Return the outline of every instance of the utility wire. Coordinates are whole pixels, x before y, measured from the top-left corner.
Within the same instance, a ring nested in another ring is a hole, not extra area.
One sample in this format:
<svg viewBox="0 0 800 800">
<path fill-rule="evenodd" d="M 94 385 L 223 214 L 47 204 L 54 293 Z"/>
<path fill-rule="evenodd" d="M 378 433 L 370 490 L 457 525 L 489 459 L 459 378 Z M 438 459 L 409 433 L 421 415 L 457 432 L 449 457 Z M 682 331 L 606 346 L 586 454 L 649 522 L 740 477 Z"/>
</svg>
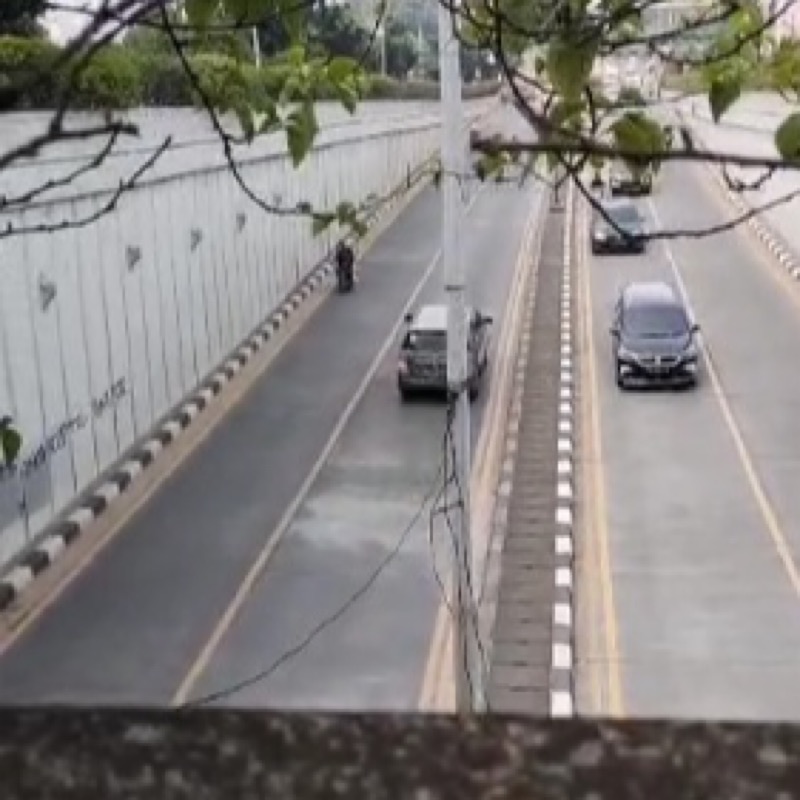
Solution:
<svg viewBox="0 0 800 800">
<path fill-rule="evenodd" d="M 464 604 L 464 598 L 460 597 L 460 608 L 467 620 L 462 620 L 462 624 L 472 624 L 480 657 L 482 675 L 485 680 L 488 676 L 489 665 L 487 653 L 480 630 L 479 615 L 472 572 L 471 558 L 467 554 L 466 549 L 462 547 L 463 561 L 461 568 L 465 572 L 468 596 Z M 456 450 L 451 420 L 446 429 L 446 445 L 449 449 L 450 459 L 454 467 L 453 476 L 457 494 L 455 505 L 463 513 L 465 506 L 464 493 L 458 473 L 455 468 L 456 456 Z M 448 512 L 445 517 L 448 528 L 450 532 L 456 558 L 459 551 L 456 538 L 457 534 L 454 528 Z"/>
<path fill-rule="evenodd" d="M 305 651 L 320 634 L 344 616 L 372 587 L 381 575 L 397 556 L 438 490 L 444 467 L 440 464 L 433 481 L 410 520 L 393 546 L 370 574 L 365 582 L 354 592 L 331 614 L 324 618 L 308 632 L 308 634 L 295 645 L 283 653 L 266 668 L 250 676 L 219 690 L 188 701 L 181 705 L 178 709 L 191 709 L 209 705 L 220 700 L 226 699 L 249 687 L 267 680 L 281 667 Z"/>
</svg>

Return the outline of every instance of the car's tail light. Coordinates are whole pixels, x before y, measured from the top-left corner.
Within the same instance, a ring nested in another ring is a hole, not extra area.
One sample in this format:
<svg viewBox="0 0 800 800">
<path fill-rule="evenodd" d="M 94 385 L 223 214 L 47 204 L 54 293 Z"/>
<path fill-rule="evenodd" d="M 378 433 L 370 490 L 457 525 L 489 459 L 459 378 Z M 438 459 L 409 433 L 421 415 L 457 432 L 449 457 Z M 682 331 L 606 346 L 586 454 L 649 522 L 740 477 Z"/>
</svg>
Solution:
<svg viewBox="0 0 800 800">
<path fill-rule="evenodd" d="M 408 362 L 404 359 L 400 359 L 398 362 L 398 372 L 405 375 L 408 371 Z"/>
</svg>

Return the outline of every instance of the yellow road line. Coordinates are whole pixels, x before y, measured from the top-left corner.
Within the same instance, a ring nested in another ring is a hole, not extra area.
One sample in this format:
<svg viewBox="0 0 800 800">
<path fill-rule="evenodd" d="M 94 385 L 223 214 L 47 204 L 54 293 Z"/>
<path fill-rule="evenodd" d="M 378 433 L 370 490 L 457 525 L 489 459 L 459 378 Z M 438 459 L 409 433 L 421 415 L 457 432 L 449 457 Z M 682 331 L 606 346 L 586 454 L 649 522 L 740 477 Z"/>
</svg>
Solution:
<svg viewBox="0 0 800 800">
<path fill-rule="evenodd" d="M 579 263 L 584 279 L 582 301 L 586 328 L 587 348 L 586 358 L 589 377 L 587 390 L 590 413 L 589 423 L 594 461 L 591 471 L 592 505 L 587 514 L 587 537 L 596 541 L 599 560 L 599 577 L 605 645 L 606 674 L 608 685 L 608 715 L 619 717 L 624 716 L 624 706 L 618 642 L 618 625 L 615 605 L 606 491 L 603 469 L 602 438 L 596 359 L 597 355 L 593 326 L 591 266 L 586 256 L 585 226 L 581 225 L 578 232 L 582 243 L 578 250 L 581 255 Z"/>
<path fill-rule="evenodd" d="M 578 584 L 585 592 L 578 595 L 579 604 L 575 624 L 587 632 L 586 639 L 589 651 L 585 660 L 590 684 L 590 714 L 600 715 L 604 713 L 604 695 L 602 685 L 600 657 L 601 638 L 597 623 L 602 621 L 598 616 L 598 582 L 596 576 L 597 548 L 594 535 L 589 534 L 582 538 L 580 551 L 581 559 Z M 589 348 L 589 334 L 586 313 L 579 313 L 577 321 L 581 351 L 587 357 L 581 357 L 581 384 L 588 389 L 580 394 L 581 430 L 591 433 L 591 379 L 589 364 L 592 354 Z M 585 246 L 579 241 L 576 248 L 576 280 L 578 309 L 582 309 L 587 298 L 591 301 L 585 286 L 584 265 Z M 591 449 L 584 447 L 582 456 L 581 485 L 587 489 L 592 486 L 593 472 L 599 460 Z M 591 499 L 587 490 L 579 523 L 584 531 L 588 527 L 587 523 L 591 518 Z M 574 217 L 582 223 L 577 226 L 578 236 L 583 229 L 584 214 L 580 213 Z M 580 649 L 580 641 L 575 646 Z"/>
</svg>

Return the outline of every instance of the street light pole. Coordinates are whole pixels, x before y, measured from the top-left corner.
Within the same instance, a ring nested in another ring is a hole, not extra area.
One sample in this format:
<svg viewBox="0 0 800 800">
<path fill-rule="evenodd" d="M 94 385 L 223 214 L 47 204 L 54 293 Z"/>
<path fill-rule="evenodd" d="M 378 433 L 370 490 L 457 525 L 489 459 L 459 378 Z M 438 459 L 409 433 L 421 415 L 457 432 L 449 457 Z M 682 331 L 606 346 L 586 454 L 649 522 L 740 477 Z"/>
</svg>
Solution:
<svg viewBox="0 0 800 800">
<path fill-rule="evenodd" d="M 455 20 L 446 4 L 439 0 L 438 24 L 442 128 L 441 151 L 443 206 L 443 260 L 444 284 L 447 300 L 447 367 L 448 385 L 456 394 L 452 434 L 454 453 L 447 455 L 454 460 L 456 498 L 446 499 L 449 507 L 452 499 L 460 503 L 455 507 L 454 550 L 456 581 L 454 607 L 454 671 L 456 679 L 456 705 L 460 714 L 484 709 L 481 655 L 479 646 L 473 582 L 470 578 L 472 564 L 469 491 L 471 467 L 470 438 L 470 405 L 466 383 L 468 375 L 466 281 L 462 245 L 464 206 L 461 177 L 466 178 L 466 139 L 464 133 L 459 46 L 454 30 Z"/>
<path fill-rule="evenodd" d="M 252 27 L 252 43 L 255 61 L 255 65 L 257 68 L 261 68 L 261 51 L 260 40 L 257 26 Z"/>
</svg>

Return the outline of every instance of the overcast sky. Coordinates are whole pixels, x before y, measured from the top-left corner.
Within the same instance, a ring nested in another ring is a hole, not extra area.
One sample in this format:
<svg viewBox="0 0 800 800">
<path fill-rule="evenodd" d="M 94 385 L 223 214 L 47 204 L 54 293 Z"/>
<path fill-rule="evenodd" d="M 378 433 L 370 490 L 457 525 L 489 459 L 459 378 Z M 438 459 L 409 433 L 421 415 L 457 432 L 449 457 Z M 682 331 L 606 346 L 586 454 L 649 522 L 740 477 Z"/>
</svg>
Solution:
<svg viewBox="0 0 800 800">
<path fill-rule="evenodd" d="M 68 40 L 78 33 L 86 23 L 87 19 L 86 14 L 78 12 L 73 13 L 60 11 L 46 14 L 44 21 L 52 38 L 57 42 L 62 43 Z M 100 0 L 61 0 L 61 4 L 73 6 L 77 8 L 92 8 L 97 7 Z"/>
</svg>

